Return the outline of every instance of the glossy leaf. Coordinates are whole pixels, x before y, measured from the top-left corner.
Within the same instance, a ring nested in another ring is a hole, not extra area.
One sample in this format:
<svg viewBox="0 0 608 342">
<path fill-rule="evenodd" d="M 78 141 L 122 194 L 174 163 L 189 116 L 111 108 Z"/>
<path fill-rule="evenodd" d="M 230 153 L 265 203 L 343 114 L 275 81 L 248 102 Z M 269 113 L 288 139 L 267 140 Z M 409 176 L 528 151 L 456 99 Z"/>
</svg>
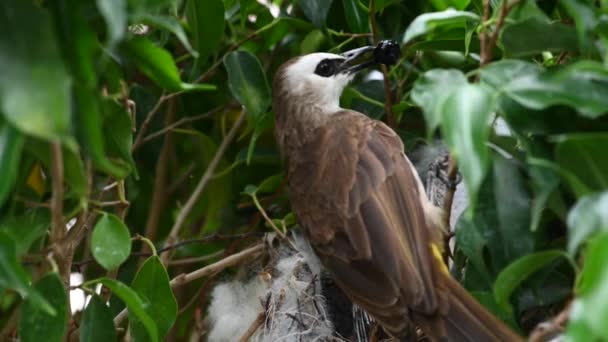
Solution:
<svg viewBox="0 0 608 342">
<path fill-rule="evenodd" d="M 494 193 L 496 206 L 496 213 L 499 225 L 495 229 L 502 239 L 494 239 L 493 242 L 501 245 L 504 256 L 504 260 L 508 262 L 515 259 L 533 252 L 535 239 L 530 229 L 530 213 L 531 201 L 526 182 L 517 165 L 513 161 L 508 159 L 501 155 L 495 154 L 493 160 Z"/>
<path fill-rule="evenodd" d="M 184 47 L 193 57 L 197 58 L 199 55 L 197 51 L 193 49 L 188 38 L 184 29 L 179 21 L 175 18 L 170 16 L 154 15 L 145 14 L 141 15 L 135 16 L 134 21 L 143 23 L 159 28 L 164 29 L 172 33 L 177 37 L 180 42 Z"/>
<path fill-rule="evenodd" d="M 452 7 L 458 10 L 462 10 L 466 8 L 470 2 L 470 0 L 430 0 L 430 2 L 436 10 L 445 10 L 451 7 Z"/>
<path fill-rule="evenodd" d="M 452 8 L 444 11 L 422 14 L 415 18 L 407 28 L 401 43 L 406 44 L 414 39 L 434 32 L 443 31 L 454 28 L 462 28 L 464 29 L 467 22 L 471 22 L 475 23 L 479 21 L 479 16 L 471 12 L 453 10 Z"/>
<path fill-rule="evenodd" d="M 604 67 L 597 63 L 589 61 L 583 61 L 571 64 L 558 70 L 539 74 L 533 74 L 513 79 L 501 89 L 511 98 L 524 106 L 534 109 L 543 109 L 550 106 L 561 105 L 569 106 L 577 110 L 580 114 L 590 118 L 596 118 L 605 113 L 608 106 L 608 97 L 604 95 L 608 93 L 608 72 Z"/>
<path fill-rule="evenodd" d="M 573 134 L 557 137 L 558 143 L 555 152 L 555 157 L 557 162 L 560 167 L 571 172 L 576 176 L 593 191 L 603 190 L 608 188 L 608 155 L 605 149 L 608 143 L 608 134 L 600 133 L 589 133 L 585 134 Z"/>
<path fill-rule="evenodd" d="M 29 276 L 17 260 L 17 253 L 14 241 L 4 232 L 0 231 L 0 289 L 11 289 L 16 291 L 22 298 L 27 298 L 32 307 L 39 308 L 49 315 L 55 315 L 57 311 L 48 300 L 40 294 L 37 290 L 29 285 L 30 280 Z"/>
<path fill-rule="evenodd" d="M 172 57 L 167 50 L 157 46 L 149 40 L 144 38 L 136 37 L 125 44 L 125 49 L 129 56 L 141 71 L 159 86 L 166 90 L 173 91 L 181 90 L 181 81 L 178 69 Z"/>
<path fill-rule="evenodd" d="M 31 245 L 37 240 L 45 236 L 50 225 L 50 211 L 46 208 L 35 208 L 37 209 L 32 209 L 20 215 L 9 216 L 0 221 L 0 231 L 8 235 L 13 240 L 15 249 L 16 256 L 19 257 L 28 252 Z"/>
<path fill-rule="evenodd" d="M 303 12 L 306 17 L 316 26 L 320 28 L 325 27 L 327 17 L 330 8 L 332 4 L 333 0 L 298 0 L 296 2 Z"/>
<path fill-rule="evenodd" d="M 141 37 L 136 37 L 127 42 L 124 46 L 126 54 L 137 66 L 144 74 L 160 87 L 168 91 L 191 90 L 214 90 L 216 86 L 205 84 L 194 84 L 182 83 L 178 69 L 170 53 L 166 50 L 157 46 L 149 40 Z"/>
<path fill-rule="evenodd" d="M 481 86 L 472 84 L 465 84 L 454 90 L 445 100 L 440 108 L 442 124 L 442 131 L 445 135 L 446 142 L 454 156 L 457 160 L 465 182 L 471 203 L 475 203 L 477 191 L 482 182 L 488 168 L 490 159 L 486 144 L 489 133 L 489 120 L 494 106 L 492 94 Z"/>
<path fill-rule="evenodd" d="M 165 269 L 160 260 L 157 256 L 152 256 L 145 261 L 136 275 L 131 287 L 139 296 L 145 304 L 145 311 L 156 324 L 159 338 L 162 339 L 168 333 L 176 319 L 177 315 L 177 303 L 170 286 L 169 282 L 169 278 Z M 131 329 L 131 333 L 135 340 L 145 340 L 147 336 L 145 327 L 133 313 L 130 317 Z"/>
<path fill-rule="evenodd" d="M 50 304 L 54 308 L 55 314 L 50 314 L 38 306 L 38 303 L 28 298 L 24 302 L 21 311 L 21 317 L 19 327 L 20 340 L 26 342 L 38 342 L 43 337 L 45 341 L 54 342 L 59 342 L 63 341 L 67 329 L 68 317 L 68 300 L 66 291 L 64 287 L 63 282 L 57 273 L 51 272 L 37 282 L 34 287 Z"/>
<path fill-rule="evenodd" d="M 86 152 L 93 161 L 96 167 L 117 178 L 124 178 L 128 171 L 125 165 L 111 160 L 107 157 L 101 128 L 103 122 L 99 106 L 100 102 L 97 87 L 98 80 L 94 58 L 99 48 L 95 33 L 85 19 L 84 3 L 72 0 L 58 0 L 50 3 L 50 7 L 57 18 L 56 23 L 59 42 L 73 80 L 72 89 L 75 107 L 74 115 L 75 131 Z M 66 147 L 74 153 L 78 153 L 78 149 L 68 143 Z"/>
<path fill-rule="evenodd" d="M 415 83 L 410 95 L 413 102 L 422 108 L 427 127 L 427 137 L 429 139 L 441 122 L 442 112 L 442 106 L 445 101 L 452 92 L 459 87 L 468 84 L 467 80 L 463 73 L 457 70 L 451 69 L 433 69 L 423 74 Z"/>
<path fill-rule="evenodd" d="M 601 232 L 608 233 L 608 192 L 604 192 L 592 194 L 581 198 L 570 211 L 567 218 L 568 228 L 568 251 L 572 254 L 576 253 L 582 244 L 593 235 Z"/>
<path fill-rule="evenodd" d="M 3 1 L 0 5 L 0 32 L 3 32 L 0 42 L 0 99 L 0 111 L 9 122 L 22 132 L 47 140 L 66 139 L 71 135 L 70 114 L 71 109 L 69 92 L 71 80 L 64 66 L 48 12 L 35 6 L 30 1 Z M 28 18 L 21 21 L 17 18 Z"/>
<path fill-rule="evenodd" d="M 369 14 L 367 10 L 361 5 L 360 0 L 342 0 L 344 10 L 344 14 L 348 25 L 351 31 L 355 33 L 363 33 L 369 31 L 368 24 Z"/>
<path fill-rule="evenodd" d="M 100 13 L 103 16 L 106 23 L 106 29 L 108 37 L 108 45 L 111 46 L 122 40 L 127 28 L 127 0 L 95 0 Z"/>
<path fill-rule="evenodd" d="M 271 100 L 269 86 L 266 79 L 265 73 L 258 59 L 250 53 L 245 51 L 236 51 L 227 55 L 224 59 L 224 64 L 228 73 L 228 82 L 232 95 L 246 108 L 250 122 L 255 123 L 259 120 L 270 105 Z"/>
<path fill-rule="evenodd" d="M 109 308 L 98 295 L 94 294 L 90 298 L 82 317 L 80 325 L 80 342 L 101 342 L 116 341 L 117 339 L 116 329 L 113 320 L 113 316 Z"/>
<path fill-rule="evenodd" d="M 513 57 L 519 57 L 539 54 L 546 51 L 556 52 L 567 51 L 578 51 L 578 42 L 575 30 L 571 26 L 557 22 L 552 23 L 533 17 L 528 19 L 514 23 L 505 27 L 501 35 L 501 40 L 505 50 L 505 55 Z M 546 32 L 551 32 L 550 36 Z"/>
<path fill-rule="evenodd" d="M 220 45 L 224 36 L 225 23 L 224 14 L 224 4 L 222 0 L 188 0 L 186 7 L 186 17 L 191 30 L 193 38 L 192 42 L 196 51 L 198 51 L 198 57 L 202 63 L 214 53 Z"/>
<path fill-rule="evenodd" d="M 608 258 L 608 234 L 603 233 L 590 241 L 586 254 L 586 259 L 578 289 L 578 296 L 572 305 L 570 312 L 570 317 L 567 331 L 567 335 L 575 341 L 594 340 L 601 340 L 608 337 L 608 327 L 605 323 L 605 319 L 608 315 L 608 270 L 606 267 L 606 261 Z"/>
<path fill-rule="evenodd" d="M 132 154 L 133 132 L 133 123 L 128 112 L 126 112 L 125 108 L 114 101 L 108 100 L 103 103 L 103 110 L 104 110 L 106 126 L 104 130 L 105 136 L 108 140 L 107 145 L 110 151 L 113 148 L 121 159 L 128 163 L 130 167 L 130 171 L 134 172 L 137 178 L 137 169 Z"/>
<path fill-rule="evenodd" d="M 15 185 L 22 150 L 24 142 L 24 136 L 10 124 L 0 122 L 0 208 L 2 206 Z"/>
<path fill-rule="evenodd" d="M 494 284 L 493 290 L 496 301 L 501 308 L 508 312 L 514 312 L 509 301 L 513 292 L 519 285 L 533 274 L 558 258 L 566 255 L 561 250 L 550 250 L 526 255 L 513 262 L 501 271 L 497 277 Z"/>
<path fill-rule="evenodd" d="M 127 306 L 129 314 L 135 316 L 145 328 L 151 341 L 155 342 L 159 341 L 157 329 L 155 322 L 146 312 L 146 304 L 138 295 L 134 290 L 122 283 L 113 279 L 104 277 L 89 281 L 85 284 L 101 284 L 111 290 L 113 294 L 122 300 Z"/>
<path fill-rule="evenodd" d="M 527 76 L 540 74 L 544 69 L 537 64 L 525 61 L 513 59 L 503 59 L 489 64 L 480 69 L 480 81 L 496 89 L 500 89 L 514 79 Z"/>
<path fill-rule="evenodd" d="M 128 229 L 122 221 L 115 215 L 104 213 L 95 225 L 91 239 L 91 251 L 96 261 L 107 270 L 111 270 L 115 269 L 129 257 L 131 250 L 131 237 Z"/>
</svg>

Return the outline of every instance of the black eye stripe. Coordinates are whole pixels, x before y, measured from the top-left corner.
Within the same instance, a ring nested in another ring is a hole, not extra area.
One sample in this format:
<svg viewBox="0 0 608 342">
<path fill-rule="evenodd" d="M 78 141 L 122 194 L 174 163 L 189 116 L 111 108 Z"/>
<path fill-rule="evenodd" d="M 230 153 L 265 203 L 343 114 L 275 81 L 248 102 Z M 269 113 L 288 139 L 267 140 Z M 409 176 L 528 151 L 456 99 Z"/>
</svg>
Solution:
<svg viewBox="0 0 608 342">
<path fill-rule="evenodd" d="M 315 74 L 316 74 L 323 77 L 329 77 L 333 75 L 338 71 L 338 67 L 343 60 L 344 59 L 337 58 L 335 59 L 325 59 L 318 63 L 315 70 Z"/>
</svg>

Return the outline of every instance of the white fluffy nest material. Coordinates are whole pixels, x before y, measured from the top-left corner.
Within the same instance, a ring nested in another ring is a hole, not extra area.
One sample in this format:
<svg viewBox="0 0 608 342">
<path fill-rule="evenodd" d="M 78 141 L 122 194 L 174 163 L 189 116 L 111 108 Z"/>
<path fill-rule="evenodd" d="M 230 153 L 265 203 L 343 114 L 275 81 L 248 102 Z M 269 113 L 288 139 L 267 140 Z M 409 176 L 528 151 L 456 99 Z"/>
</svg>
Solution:
<svg viewBox="0 0 608 342">
<path fill-rule="evenodd" d="M 334 325 L 340 325 L 340 331 L 344 331 L 343 322 L 347 321 L 347 329 L 351 339 L 360 342 L 366 342 L 370 321 L 368 317 L 349 302 L 341 304 L 338 295 L 321 281 L 322 270 L 319 260 L 314 254 L 310 246 L 301 235 L 294 233 L 293 237 L 297 251 L 282 244 L 271 252 L 271 259 L 265 267 L 259 265 L 253 268 L 250 277 L 244 280 L 234 280 L 217 285 L 212 292 L 212 299 L 208 314 L 210 332 L 207 336 L 209 342 L 258 341 L 267 342 L 290 341 L 347 341 L 336 332 Z M 442 204 L 446 186 L 441 180 L 447 160 L 445 148 L 438 143 L 433 146 L 422 148 L 410 155 L 426 185 L 429 197 L 437 206 Z M 460 183 L 457 188 L 452 211 L 452 226 L 469 200 Z M 333 312 L 337 306 L 341 306 L 339 315 Z M 323 296 L 324 292 L 330 297 L 328 302 Z"/>
<path fill-rule="evenodd" d="M 293 234 L 297 251 L 282 245 L 271 252 L 271 261 L 265 270 L 259 269 L 253 277 L 244 281 L 236 280 L 219 284 L 214 288 L 208 315 L 210 326 L 208 342 L 234 342 L 248 336 L 250 341 L 341 341 L 335 335 L 333 325 L 327 314 L 325 299 L 322 295 L 320 278 L 321 266 L 308 243 L 299 235 Z M 255 328 L 255 333 L 249 333 Z"/>
</svg>

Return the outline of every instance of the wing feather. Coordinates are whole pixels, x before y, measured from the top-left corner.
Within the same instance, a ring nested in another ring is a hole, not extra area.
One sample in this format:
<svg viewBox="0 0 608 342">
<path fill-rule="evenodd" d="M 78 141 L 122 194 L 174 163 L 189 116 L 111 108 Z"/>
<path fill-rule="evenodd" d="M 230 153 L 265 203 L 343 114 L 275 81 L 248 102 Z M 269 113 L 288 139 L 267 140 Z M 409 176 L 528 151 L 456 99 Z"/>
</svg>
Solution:
<svg viewBox="0 0 608 342">
<path fill-rule="evenodd" d="M 314 138 L 304 148 L 305 152 L 296 160 L 290 160 L 290 183 L 308 184 L 308 187 L 290 187 L 294 210 L 309 236 L 313 245 L 336 281 L 352 299 L 384 324 L 402 324 L 394 321 L 395 315 L 406 315 L 409 309 L 424 314 L 431 314 L 437 310 L 438 302 L 433 283 L 433 274 L 430 250 L 431 236 L 427 227 L 420 195 L 419 181 L 404 154 L 401 140 L 389 127 L 353 111 L 344 111 L 328 124 L 318 128 Z M 302 172 L 304 164 L 318 166 L 315 172 Z"/>
</svg>

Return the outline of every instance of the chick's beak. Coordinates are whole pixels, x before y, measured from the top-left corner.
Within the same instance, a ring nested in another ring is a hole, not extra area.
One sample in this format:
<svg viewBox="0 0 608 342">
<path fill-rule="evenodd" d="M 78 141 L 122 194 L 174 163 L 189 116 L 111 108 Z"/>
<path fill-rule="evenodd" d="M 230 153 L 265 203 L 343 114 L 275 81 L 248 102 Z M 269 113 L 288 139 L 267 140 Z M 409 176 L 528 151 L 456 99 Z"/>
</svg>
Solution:
<svg viewBox="0 0 608 342">
<path fill-rule="evenodd" d="M 345 58 L 344 62 L 341 64 L 339 72 L 344 73 L 352 74 L 374 65 L 378 64 L 395 65 L 400 57 L 400 50 L 399 45 L 394 41 L 386 40 L 381 42 L 376 46 L 368 46 L 362 47 L 342 53 L 341 56 Z"/>
</svg>

